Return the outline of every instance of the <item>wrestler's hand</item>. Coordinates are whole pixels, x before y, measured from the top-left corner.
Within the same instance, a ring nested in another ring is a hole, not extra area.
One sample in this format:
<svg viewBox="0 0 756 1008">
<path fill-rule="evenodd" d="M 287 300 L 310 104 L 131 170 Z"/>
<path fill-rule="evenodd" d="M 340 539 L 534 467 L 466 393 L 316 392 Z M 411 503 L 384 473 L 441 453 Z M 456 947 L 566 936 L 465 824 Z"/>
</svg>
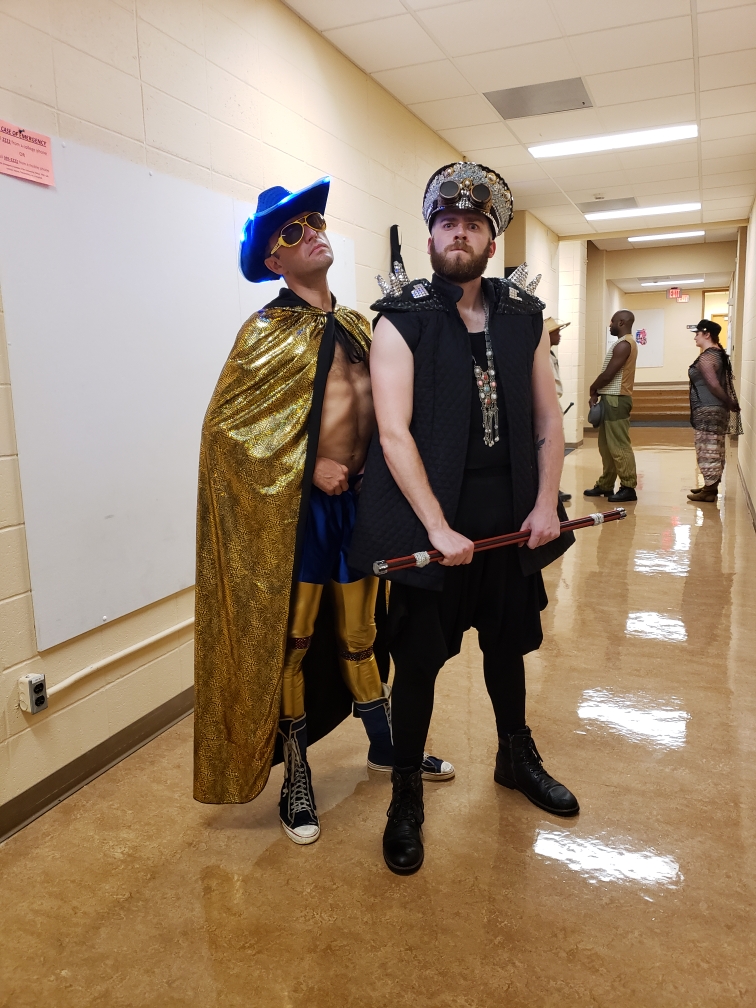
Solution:
<svg viewBox="0 0 756 1008">
<path fill-rule="evenodd" d="M 316 460 L 312 481 L 314 485 L 329 495 L 339 495 L 349 489 L 348 478 L 349 471 L 346 466 L 326 457 L 319 456 Z"/>
<path fill-rule="evenodd" d="M 542 504 L 538 503 L 526 518 L 521 527 L 520 531 L 530 531 L 531 535 L 527 542 L 529 548 L 534 549 L 547 543 L 559 537 L 560 533 L 560 522 L 556 510 L 556 505 Z"/>
<path fill-rule="evenodd" d="M 437 562 L 443 566 L 456 566 L 470 563 L 473 557 L 474 544 L 468 539 L 447 526 L 445 529 L 429 531 L 429 538 L 433 547 L 443 554 L 443 559 Z"/>
</svg>

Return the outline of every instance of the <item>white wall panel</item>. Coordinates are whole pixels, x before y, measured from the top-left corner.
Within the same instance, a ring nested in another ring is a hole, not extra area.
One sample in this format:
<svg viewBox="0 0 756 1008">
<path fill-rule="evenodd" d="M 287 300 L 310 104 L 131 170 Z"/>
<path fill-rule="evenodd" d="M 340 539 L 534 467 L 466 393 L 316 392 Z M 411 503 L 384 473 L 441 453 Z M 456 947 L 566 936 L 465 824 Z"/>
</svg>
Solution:
<svg viewBox="0 0 756 1008">
<path fill-rule="evenodd" d="M 278 292 L 279 282 L 252 286 L 243 279 L 237 268 L 238 237 L 252 206 L 107 154 L 53 138 L 56 186 L 48 188 L 0 175 L 0 279 L 3 293 L 38 648 L 43 650 L 192 585 L 194 580 L 194 525 L 198 445 L 201 424 L 212 390 L 241 323 Z M 330 280 L 340 302 L 356 305 L 354 252 L 351 240 L 331 235 L 337 257 Z"/>
</svg>

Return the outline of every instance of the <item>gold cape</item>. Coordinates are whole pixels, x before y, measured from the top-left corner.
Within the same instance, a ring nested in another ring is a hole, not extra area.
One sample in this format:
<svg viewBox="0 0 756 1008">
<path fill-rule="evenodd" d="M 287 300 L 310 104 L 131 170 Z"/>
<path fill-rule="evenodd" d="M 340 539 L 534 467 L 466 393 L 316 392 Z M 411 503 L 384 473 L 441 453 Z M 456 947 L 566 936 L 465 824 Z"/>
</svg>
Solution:
<svg viewBox="0 0 756 1008">
<path fill-rule="evenodd" d="M 199 466 L 195 639 L 195 799 L 210 803 L 242 803 L 257 797 L 266 784 L 273 758 L 280 708 L 282 676 L 297 537 L 309 488 L 303 498 L 304 474 L 311 471 L 317 447 L 323 391 L 331 361 L 333 329 L 326 312 L 309 306 L 275 307 L 276 300 L 244 323 L 214 392 L 203 424 Z M 333 316 L 367 349 L 371 341 L 368 321 L 356 312 L 338 305 Z"/>
</svg>

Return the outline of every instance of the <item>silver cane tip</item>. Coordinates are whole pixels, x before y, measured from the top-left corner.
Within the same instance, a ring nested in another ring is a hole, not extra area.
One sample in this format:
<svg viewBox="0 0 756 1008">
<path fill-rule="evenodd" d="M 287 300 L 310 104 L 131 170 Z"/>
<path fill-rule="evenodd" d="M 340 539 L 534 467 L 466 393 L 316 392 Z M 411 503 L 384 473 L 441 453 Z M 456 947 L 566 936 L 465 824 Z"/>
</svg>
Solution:
<svg viewBox="0 0 756 1008">
<path fill-rule="evenodd" d="M 388 564 L 385 560 L 380 560 L 373 563 L 373 569 L 374 575 L 379 576 L 388 572 L 389 569 Z"/>
<path fill-rule="evenodd" d="M 625 518 L 627 517 L 627 513 L 626 509 L 622 507 L 618 507 L 617 510 L 619 513 L 620 520 Z"/>
</svg>

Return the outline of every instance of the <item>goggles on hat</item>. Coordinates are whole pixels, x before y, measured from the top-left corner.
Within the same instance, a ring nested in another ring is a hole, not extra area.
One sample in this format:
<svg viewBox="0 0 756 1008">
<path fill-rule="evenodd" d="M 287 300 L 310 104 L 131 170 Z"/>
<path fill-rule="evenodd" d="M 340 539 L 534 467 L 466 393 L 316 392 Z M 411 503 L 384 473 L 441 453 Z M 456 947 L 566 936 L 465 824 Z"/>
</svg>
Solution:
<svg viewBox="0 0 756 1008">
<path fill-rule="evenodd" d="M 465 186 L 453 179 L 447 179 L 440 184 L 438 192 L 438 201 L 441 206 L 453 206 L 458 202 L 463 192 L 478 209 L 489 210 L 492 199 L 492 193 L 490 187 L 484 183 Z"/>
<path fill-rule="evenodd" d="M 318 212 L 310 212 L 283 227 L 279 233 L 276 243 L 268 255 L 272 256 L 281 247 L 294 247 L 303 239 L 305 225 L 315 232 L 324 232 L 326 228 L 325 218 Z"/>
</svg>

